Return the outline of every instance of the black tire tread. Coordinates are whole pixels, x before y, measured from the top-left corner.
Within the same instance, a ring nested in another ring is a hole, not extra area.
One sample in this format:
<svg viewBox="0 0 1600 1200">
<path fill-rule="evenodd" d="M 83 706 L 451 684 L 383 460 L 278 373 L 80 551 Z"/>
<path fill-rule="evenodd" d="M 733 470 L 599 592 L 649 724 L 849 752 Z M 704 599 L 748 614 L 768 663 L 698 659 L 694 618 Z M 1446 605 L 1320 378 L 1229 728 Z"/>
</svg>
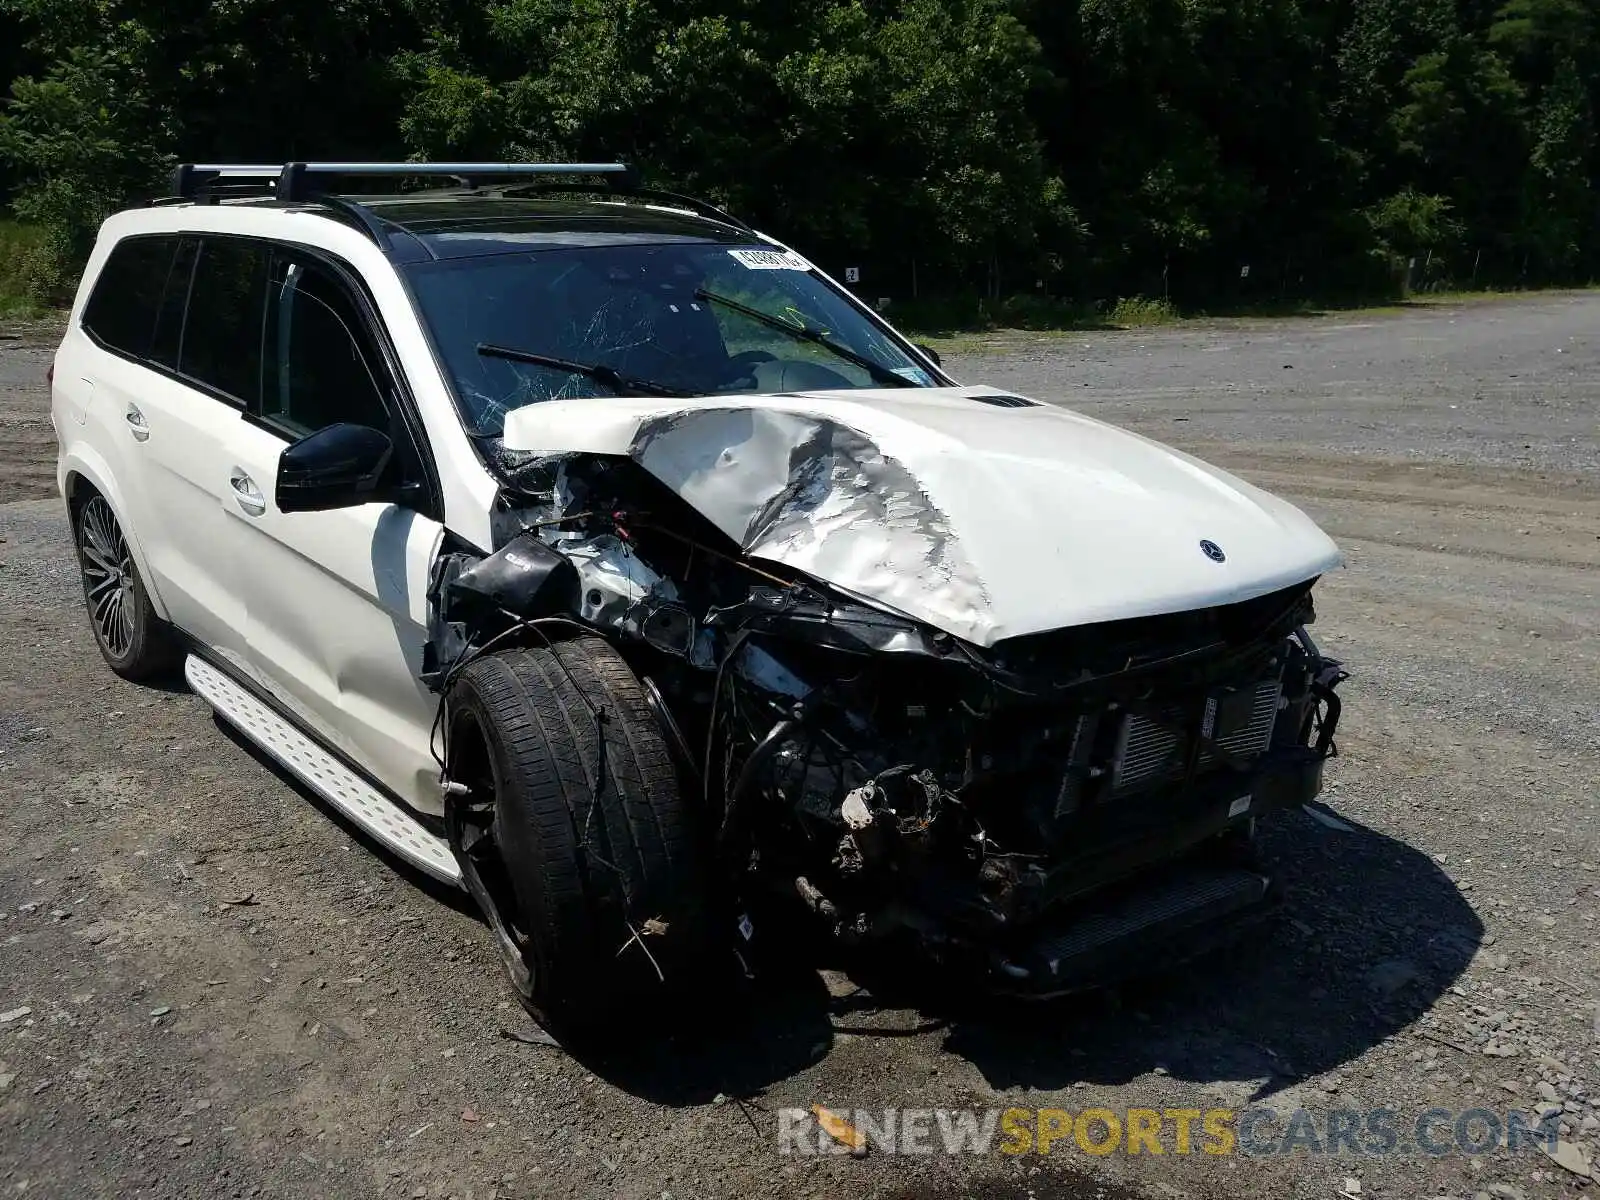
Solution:
<svg viewBox="0 0 1600 1200">
<path fill-rule="evenodd" d="M 686 983 L 708 942 L 699 843 L 669 750 L 635 674 L 612 646 L 598 637 L 580 637 L 545 646 L 518 648 L 484 656 L 465 667 L 451 691 L 451 703 L 474 706 L 497 761 L 496 832 L 530 943 L 536 1010 L 557 1020 L 597 1016 L 643 994 L 674 990 Z M 648 937 L 649 950 L 668 980 L 665 990 L 649 959 L 636 946 L 618 955 L 634 930 L 653 917 L 667 921 L 667 935 Z"/>
<path fill-rule="evenodd" d="M 134 571 L 134 593 L 138 605 L 139 651 L 124 665 L 112 668 L 122 677 L 133 682 L 147 682 L 169 678 L 176 673 L 184 658 L 184 649 L 175 629 L 157 615 L 136 565 Z"/>
</svg>

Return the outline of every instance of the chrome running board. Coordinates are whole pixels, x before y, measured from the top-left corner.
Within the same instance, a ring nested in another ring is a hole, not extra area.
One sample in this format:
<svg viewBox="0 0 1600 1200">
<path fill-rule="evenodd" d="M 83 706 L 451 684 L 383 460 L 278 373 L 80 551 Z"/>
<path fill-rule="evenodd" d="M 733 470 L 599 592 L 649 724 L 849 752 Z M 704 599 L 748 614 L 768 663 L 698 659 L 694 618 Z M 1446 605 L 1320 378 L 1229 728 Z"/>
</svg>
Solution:
<svg viewBox="0 0 1600 1200">
<path fill-rule="evenodd" d="M 184 676 L 192 690 L 220 716 L 302 783 L 386 848 L 434 878 L 458 887 L 463 885 L 460 867 L 445 841 L 429 832 L 398 804 L 283 717 L 275 709 L 219 669 L 193 654 L 186 659 Z"/>
</svg>

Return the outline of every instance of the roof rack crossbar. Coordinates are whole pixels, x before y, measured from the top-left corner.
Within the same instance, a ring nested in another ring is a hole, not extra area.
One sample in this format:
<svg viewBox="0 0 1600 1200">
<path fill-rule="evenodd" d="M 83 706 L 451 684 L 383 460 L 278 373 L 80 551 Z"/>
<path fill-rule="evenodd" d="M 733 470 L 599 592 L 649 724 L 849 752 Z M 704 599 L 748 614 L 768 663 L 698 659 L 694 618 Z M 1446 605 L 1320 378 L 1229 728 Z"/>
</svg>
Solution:
<svg viewBox="0 0 1600 1200">
<path fill-rule="evenodd" d="M 178 200 L 203 199 L 220 185 L 235 184 L 256 185 L 269 188 L 282 167 L 269 165 L 219 164 L 181 164 L 174 169 L 171 194 Z"/>
<path fill-rule="evenodd" d="M 634 180 L 637 175 L 631 166 L 621 163 L 497 163 L 475 162 L 432 163 L 382 162 L 293 162 L 276 165 L 212 164 L 182 164 L 174 173 L 174 194 L 191 199 L 199 197 L 208 187 L 222 180 L 244 180 L 273 184 L 277 200 L 301 201 L 328 189 L 317 186 L 317 177 L 407 178 L 437 176 L 457 178 L 470 188 L 477 179 L 506 178 L 521 176 L 600 176 Z"/>
</svg>

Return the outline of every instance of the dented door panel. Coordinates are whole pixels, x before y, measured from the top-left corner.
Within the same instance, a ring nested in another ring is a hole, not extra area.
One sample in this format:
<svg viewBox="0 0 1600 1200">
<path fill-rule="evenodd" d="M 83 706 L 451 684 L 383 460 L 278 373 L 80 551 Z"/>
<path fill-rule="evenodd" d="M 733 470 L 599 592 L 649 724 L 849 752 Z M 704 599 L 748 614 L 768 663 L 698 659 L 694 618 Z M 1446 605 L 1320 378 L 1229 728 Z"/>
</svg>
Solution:
<svg viewBox="0 0 1600 1200">
<path fill-rule="evenodd" d="M 284 514 L 276 506 L 273 490 L 279 456 L 288 441 L 260 425 L 242 424 L 232 446 L 232 459 L 257 485 L 267 503 L 258 516 L 234 508 L 249 654 L 259 680 L 280 704 L 398 795 L 424 808 L 438 808 L 438 769 L 429 752 L 429 732 L 437 701 L 419 679 L 426 631 L 428 577 L 442 537 L 440 523 L 398 505 L 377 503 L 326 512 Z"/>
</svg>

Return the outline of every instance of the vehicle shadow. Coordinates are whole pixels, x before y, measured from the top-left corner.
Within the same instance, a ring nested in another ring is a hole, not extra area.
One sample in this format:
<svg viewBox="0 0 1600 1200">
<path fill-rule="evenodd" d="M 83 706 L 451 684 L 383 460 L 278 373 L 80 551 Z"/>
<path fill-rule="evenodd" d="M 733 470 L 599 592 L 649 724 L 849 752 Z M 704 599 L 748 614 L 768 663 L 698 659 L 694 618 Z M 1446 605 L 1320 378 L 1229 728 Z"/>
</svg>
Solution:
<svg viewBox="0 0 1600 1200">
<path fill-rule="evenodd" d="M 1297 812 L 1282 814 L 1262 831 L 1262 868 L 1286 883 L 1284 912 L 1235 944 L 1184 966 L 1077 997 L 1032 1004 L 953 995 L 952 983 L 905 971 L 888 959 L 853 969 L 832 995 L 816 970 L 829 959 L 797 945 L 777 971 L 763 970 L 759 985 L 692 1031 L 609 1055 L 575 1052 L 588 1068 L 619 1087 L 658 1103 L 675 1106 L 746 1097 L 819 1061 L 840 1033 L 885 1039 L 944 1031 L 943 1050 L 971 1061 L 993 1088 L 1064 1089 L 1077 1083 L 1121 1085 L 1156 1071 L 1212 1088 L 1226 1106 L 1258 1102 L 1306 1078 L 1331 1072 L 1413 1023 L 1461 975 L 1480 946 L 1485 927 L 1461 893 L 1429 857 L 1404 843 L 1346 820 L 1337 830 Z"/>
<path fill-rule="evenodd" d="M 213 712 L 213 723 L 235 746 L 268 771 L 371 855 L 413 886 L 425 892 L 432 898 L 481 923 L 481 914 L 465 890 L 453 887 L 434 878 L 389 850 L 348 817 L 304 784 L 226 720 Z"/>
<path fill-rule="evenodd" d="M 180 661 L 170 669 L 139 681 L 135 686 L 141 690 L 162 693 L 169 695 L 190 695 L 192 691 L 185 677 L 183 661 Z M 92 651 L 93 645 L 91 640 L 90 645 Z"/>
<path fill-rule="evenodd" d="M 1220 1096 L 1239 1104 L 1259 1101 L 1305 1078 L 1329 1072 L 1397 1033 L 1424 1014 L 1465 969 L 1482 943 L 1484 925 L 1460 891 L 1429 857 L 1404 843 L 1344 819 L 1347 829 L 1328 828 L 1300 811 L 1282 815 L 1262 830 L 1262 866 L 1286 884 L 1284 913 L 1232 946 L 1166 975 L 1136 980 L 1113 991 L 1033 1006 L 972 1006 L 950 1014 L 945 1049 L 972 1062 L 992 1086 L 1058 1089 L 1077 1083 L 1122 1084 L 1158 1069 L 1177 1079 L 1216 1086 Z"/>
<path fill-rule="evenodd" d="M 611 1040 L 599 1047 L 565 1046 L 566 1051 L 597 1076 L 638 1097 L 670 1107 L 730 1102 L 744 1108 L 746 1117 L 759 1123 L 762 1117 L 750 1113 L 749 1106 L 761 1111 L 760 1094 L 770 1085 L 793 1076 L 825 1058 L 832 1047 L 834 1030 L 830 1020 L 830 997 L 819 976 L 804 960 L 794 960 L 788 966 L 766 970 L 744 987 L 727 990 L 709 982 L 696 1007 L 659 1036 Z"/>
<path fill-rule="evenodd" d="M 594 1046 L 567 1043 L 561 1048 L 600 1078 L 641 1098 L 666 1106 L 758 1102 L 762 1090 L 825 1059 L 841 1032 L 889 1039 L 944 1030 L 943 1049 L 972 1063 L 992 1087 L 1061 1090 L 1077 1083 L 1121 1085 L 1156 1071 L 1214 1089 L 1228 1106 L 1258 1102 L 1302 1080 L 1334 1070 L 1413 1023 L 1460 976 L 1480 948 L 1485 926 L 1462 894 L 1430 857 L 1400 841 L 1341 817 L 1344 828 L 1330 828 L 1299 811 L 1263 824 L 1261 866 L 1285 885 L 1284 911 L 1234 944 L 1184 966 L 1083 995 L 1038 1004 L 982 998 L 889 961 L 851 966 L 799 934 L 767 930 L 768 953 L 755 957 L 756 978 L 737 987 L 710 977 L 685 1013 L 657 1014 L 642 1028 Z M 399 873 L 443 903 L 480 921 L 470 898 L 396 859 L 220 719 L 216 721 L 230 739 Z M 818 967 L 845 965 L 851 987 L 828 989 Z"/>
</svg>

